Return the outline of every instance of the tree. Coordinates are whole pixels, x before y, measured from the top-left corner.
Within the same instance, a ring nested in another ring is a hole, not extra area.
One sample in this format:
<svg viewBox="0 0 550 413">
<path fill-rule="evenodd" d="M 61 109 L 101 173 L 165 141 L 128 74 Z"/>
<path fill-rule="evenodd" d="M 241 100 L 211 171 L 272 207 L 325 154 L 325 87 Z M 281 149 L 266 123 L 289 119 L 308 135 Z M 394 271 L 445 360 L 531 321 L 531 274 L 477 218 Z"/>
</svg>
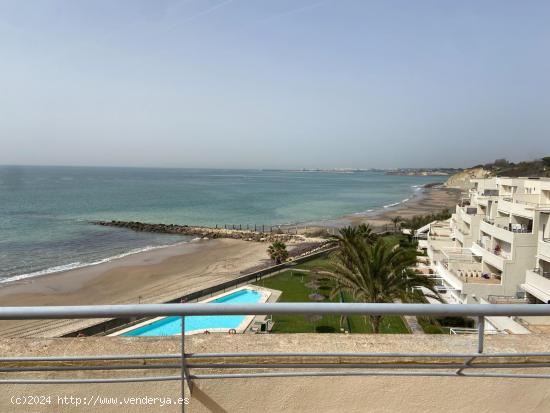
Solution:
<svg viewBox="0 0 550 413">
<path fill-rule="evenodd" d="M 371 243 L 375 242 L 378 237 L 376 233 L 374 233 L 371 226 L 367 223 L 362 223 L 356 227 L 357 234 L 365 240 L 366 242 Z"/>
<path fill-rule="evenodd" d="M 275 241 L 269 246 L 267 251 L 270 257 L 276 264 L 280 264 L 287 260 L 289 256 L 285 243 L 281 241 Z"/>
<path fill-rule="evenodd" d="M 496 159 L 494 162 L 494 166 L 499 167 L 505 167 L 509 165 L 509 162 L 504 158 L 500 158 L 502 159 Z"/>
<path fill-rule="evenodd" d="M 377 238 L 377 235 L 373 231 L 369 224 L 364 223 L 354 227 L 350 226 L 339 229 L 338 235 L 331 237 L 332 242 L 337 244 L 340 248 L 344 248 L 351 243 L 357 238 L 365 240 L 369 244 L 374 242 Z"/>
<path fill-rule="evenodd" d="M 391 221 L 394 225 L 394 232 L 397 232 L 397 228 L 398 226 L 403 220 L 401 216 L 397 215 L 397 216 L 391 218 Z"/>
<path fill-rule="evenodd" d="M 426 302 L 426 296 L 440 300 L 434 281 L 412 270 L 417 260 L 415 250 L 396 247 L 379 238 L 373 245 L 368 243 L 363 239 L 357 238 L 344 247 L 339 249 L 332 257 L 332 271 L 326 275 L 335 281 L 335 286 L 332 291 L 333 297 L 342 292 L 348 292 L 356 301 L 368 303 L 392 303 L 398 300 L 404 303 L 419 302 Z M 374 333 L 379 333 L 382 316 L 376 315 L 369 315 Z"/>
</svg>

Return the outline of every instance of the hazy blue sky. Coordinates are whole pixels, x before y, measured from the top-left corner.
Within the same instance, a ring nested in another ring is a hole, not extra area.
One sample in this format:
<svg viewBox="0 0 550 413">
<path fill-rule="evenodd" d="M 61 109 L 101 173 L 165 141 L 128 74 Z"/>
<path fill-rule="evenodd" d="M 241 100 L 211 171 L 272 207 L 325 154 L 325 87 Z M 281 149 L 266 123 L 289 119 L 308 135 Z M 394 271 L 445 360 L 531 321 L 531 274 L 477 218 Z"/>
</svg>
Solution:
<svg viewBox="0 0 550 413">
<path fill-rule="evenodd" d="M 550 154 L 550 1 L 416 1 L 276 0 L 10 1 L 0 0 L 0 164 L 40 164 L 223 167 L 359 167 L 466 166 L 503 157 L 518 161 Z"/>
</svg>

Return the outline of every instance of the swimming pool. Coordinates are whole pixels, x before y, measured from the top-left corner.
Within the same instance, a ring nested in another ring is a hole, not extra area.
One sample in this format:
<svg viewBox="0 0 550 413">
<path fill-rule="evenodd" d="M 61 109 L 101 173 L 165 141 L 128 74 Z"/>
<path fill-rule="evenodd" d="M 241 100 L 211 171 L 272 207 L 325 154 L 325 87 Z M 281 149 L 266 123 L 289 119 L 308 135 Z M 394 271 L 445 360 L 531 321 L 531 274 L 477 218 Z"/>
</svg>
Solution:
<svg viewBox="0 0 550 413">
<path fill-rule="evenodd" d="M 185 333 L 187 334 L 206 330 L 213 331 L 227 331 L 230 329 L 236 329 L 243 328 L 243 324 L 247 318 L 251 321 L 254 316 L 234 315 L 222 316 L 187 316 L 185 319 Z M 181 317 L 177 316 L 159 318 L 154 321 L 125 331 L 120 334 L 122 336 L 168 336 L 181 334 Z M 269 294 L 250 288 L 243 288 L 233 292 L 208 301 L 208 303 L 254 303 L 265 302 Z"/>
</svg>

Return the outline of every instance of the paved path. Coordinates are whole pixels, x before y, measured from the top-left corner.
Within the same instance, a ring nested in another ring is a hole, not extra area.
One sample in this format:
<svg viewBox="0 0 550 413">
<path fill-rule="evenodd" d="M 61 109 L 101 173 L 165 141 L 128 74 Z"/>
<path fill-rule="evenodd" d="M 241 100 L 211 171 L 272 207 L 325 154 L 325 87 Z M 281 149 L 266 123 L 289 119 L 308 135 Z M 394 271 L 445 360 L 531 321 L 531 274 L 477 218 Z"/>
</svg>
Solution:
<svg viewBox="0 0 550 413">
<path fill-rule="evenodd" d="M 407 315 L 402 317 L 404 318 L 404 319 L 412 333 L 413 334 L 425 334 L 425 333 L 418 321 L 417 317 L 413 315 Z"/>
</svg>

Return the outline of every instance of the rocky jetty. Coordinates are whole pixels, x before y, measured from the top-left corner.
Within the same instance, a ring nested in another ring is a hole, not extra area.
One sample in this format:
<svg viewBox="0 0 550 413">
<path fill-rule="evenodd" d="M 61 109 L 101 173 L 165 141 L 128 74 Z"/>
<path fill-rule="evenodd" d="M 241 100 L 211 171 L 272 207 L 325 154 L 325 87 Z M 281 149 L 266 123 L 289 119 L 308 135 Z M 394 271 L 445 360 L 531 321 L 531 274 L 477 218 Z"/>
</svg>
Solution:
<svg viewBox="0 0 550 413">
<path fill-rule="evenodd" d="M 130 221 L 121 221 L 113 220 L 111 221 L 93 221 L 92 223 L 98 225 L 112 227 L 124 228 L 135 231 L 142 232 L 176 234 L 193 236 L 203 238 L 213 239 L 222 238 L 241 239 L 246 241 L 265 242 L 272 242 L 277 240 L 285 242 L 294 241 L 304 241 L 304 236 L 296 234 L 286 233 L 282 231 L 266 232 L 260 232 L 248 230 L 243 230 L 205 227 L 181 225 L 169 224 L 159 224 Z"/>
</svg>

